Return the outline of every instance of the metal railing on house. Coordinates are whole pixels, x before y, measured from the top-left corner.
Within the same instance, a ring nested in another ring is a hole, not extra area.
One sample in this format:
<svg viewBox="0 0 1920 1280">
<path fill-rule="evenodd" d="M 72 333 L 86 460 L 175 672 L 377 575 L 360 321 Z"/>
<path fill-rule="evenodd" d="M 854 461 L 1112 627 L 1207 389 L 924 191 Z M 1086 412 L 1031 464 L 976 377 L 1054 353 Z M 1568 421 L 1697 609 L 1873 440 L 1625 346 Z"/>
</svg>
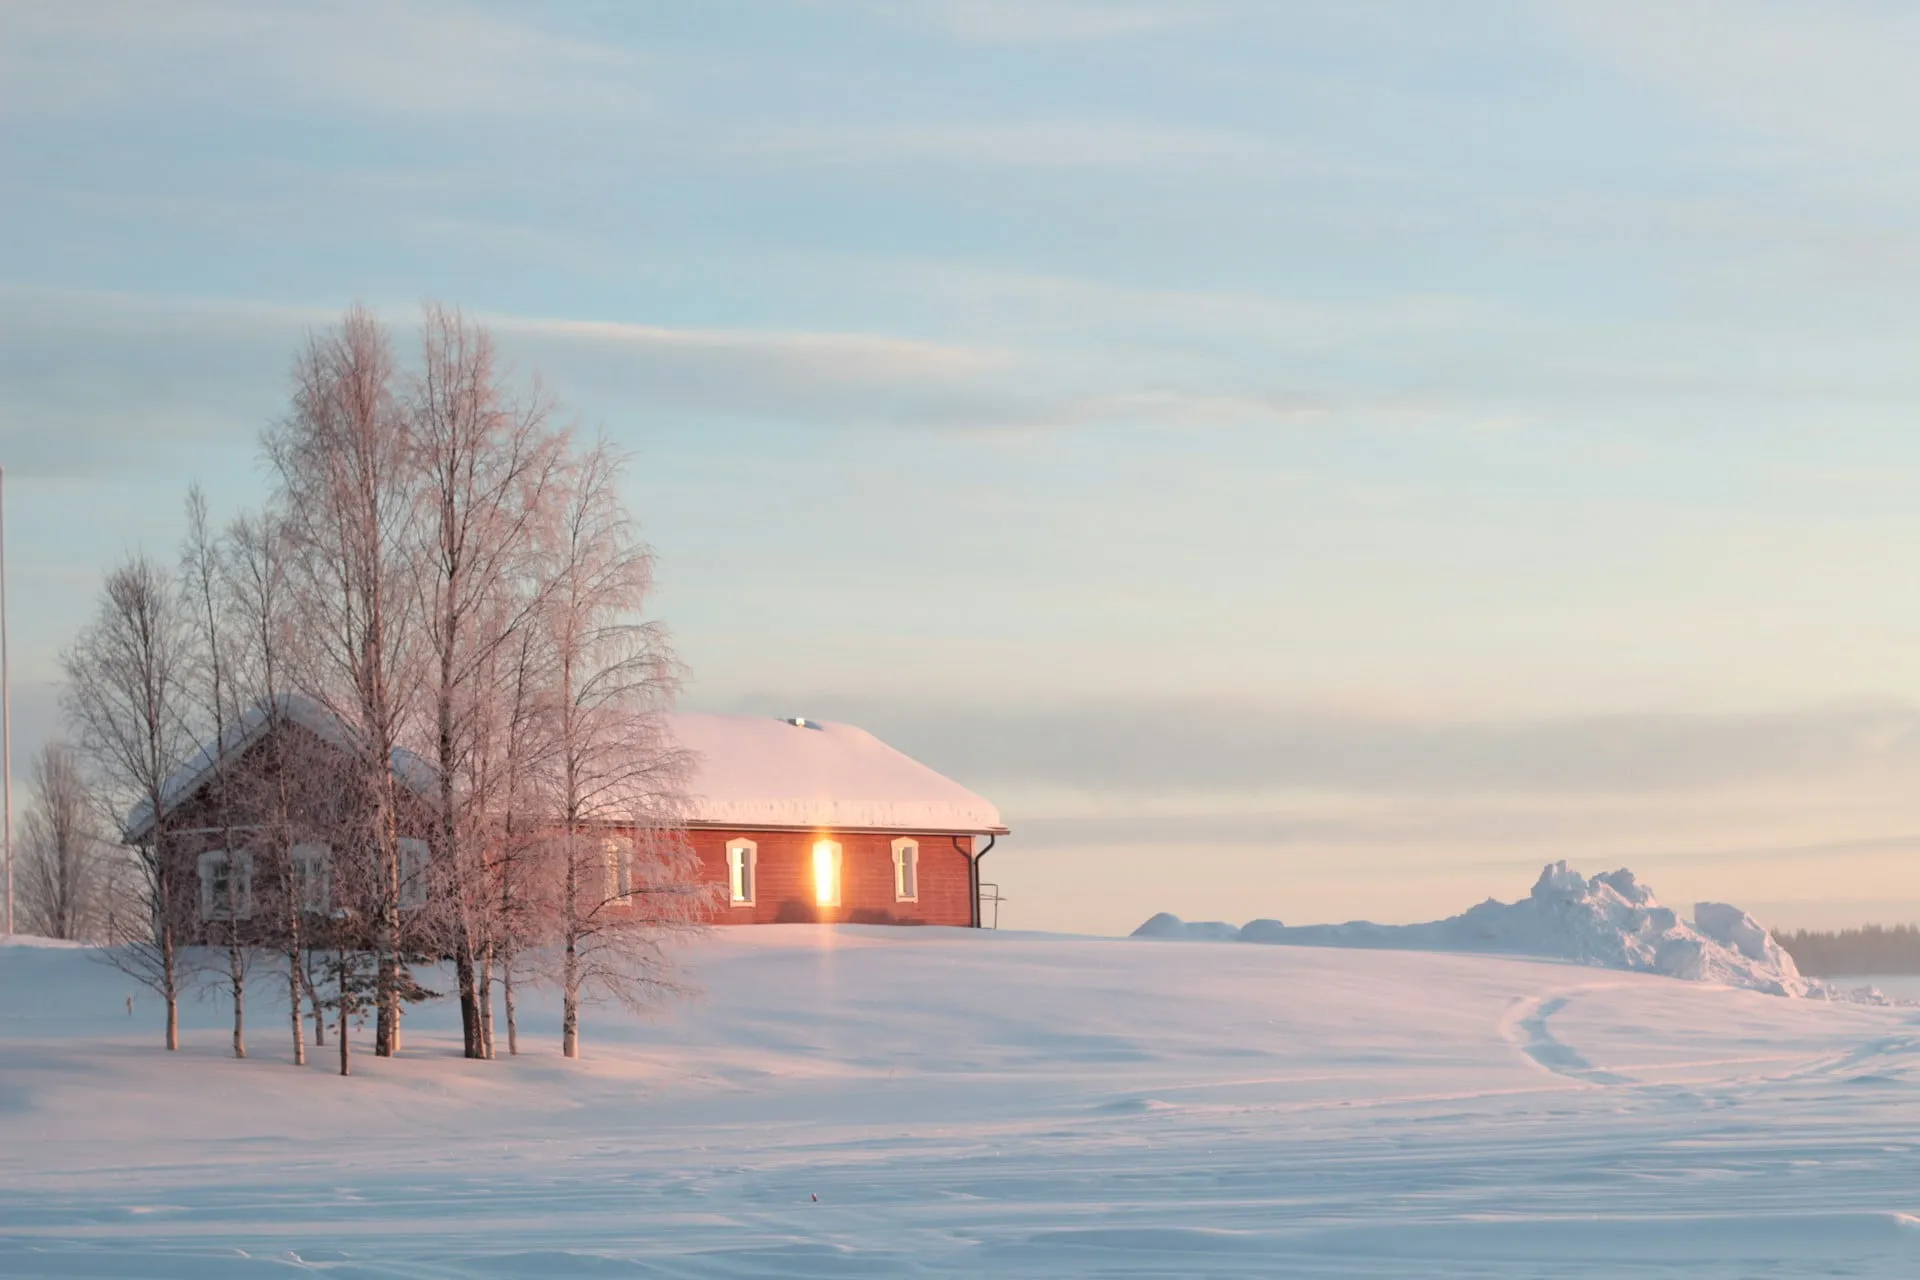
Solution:
<svg viewBox="0 0 1920 1280">
<path fill-rule="evenodd" d="M 981 908 L 980 917 L 983 927 L 997 929 L 999 905 L 1006 900 L 1001 894 L 997 883 L 981 882 L 979 886 L 979 901 Z M 987 914 L 985 908 L 990 905 L 993 907 L 991 923 L 987 923 Z"/>
</svg>

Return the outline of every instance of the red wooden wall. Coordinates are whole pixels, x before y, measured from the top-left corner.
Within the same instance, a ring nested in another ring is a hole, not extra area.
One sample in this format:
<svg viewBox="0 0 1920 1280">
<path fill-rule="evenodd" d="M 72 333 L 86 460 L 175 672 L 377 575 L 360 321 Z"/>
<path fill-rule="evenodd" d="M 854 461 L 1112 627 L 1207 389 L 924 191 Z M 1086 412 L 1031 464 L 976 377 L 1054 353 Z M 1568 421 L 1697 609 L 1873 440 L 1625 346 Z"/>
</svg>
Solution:
<svg viewBox="0 0 1920 1280">
<path fill-rule="evenodd" d="M 712 918 L 717 925 L 809 921 L 935 924 L 965 926 L 971 923 L 971 895 L 968 856 L 973 837 L 906 833 L 875 834 L 802 831 L 754 832 L 700 829 L 688 834 L 707 878 L 724 886 L 730 882 L 726 846 L 736 837 L 756 842 L 758 882 L 754 904 L 722 905 Z M 837 908 L 815 906 L 812 847 L 821 839 L 835 840 L 842 848 L 841 905 Z M 919 842 L 918 901 L 896 902 L 892 843 L 903 834 Z"/>
</svg>

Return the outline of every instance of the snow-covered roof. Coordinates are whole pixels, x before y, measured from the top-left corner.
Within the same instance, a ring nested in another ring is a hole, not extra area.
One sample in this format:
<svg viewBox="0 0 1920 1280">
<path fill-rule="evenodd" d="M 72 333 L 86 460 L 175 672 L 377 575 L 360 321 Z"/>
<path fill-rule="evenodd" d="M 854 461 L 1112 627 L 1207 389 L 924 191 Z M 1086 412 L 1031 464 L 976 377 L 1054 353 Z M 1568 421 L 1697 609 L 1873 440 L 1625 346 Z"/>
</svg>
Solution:
<svg viewBox="0 0 1920 1280">
<path fill-rule="evenodd" d="M 775 718 L 677 712 L 668 718 L 673 737 L 696 756 L 687 820 L 696 825 L 727 827 L 784 827 L 895 830 L 917 832 L 986 833 L 1004 831 L 998 810 L 986 800 L 851 724 L 808 721 L 802 724 Z"/>
<path fill-rule="evenodd" d="M 170 811 L 191 796 L 213 776 L 217 764 L 238 756 L 258 740 L 276 719 L 298 724 L 322 738 L 343 748 L 352 747 L 352 731 L 341 719 L 316 700 L 297 693 L 284 693 L 260 700 L 227 729 L 219 743 L 208 743 L 165 781 L 161 796 L 163 810 Z M 395 779 L 421 794 L 431 793 L 436 773 L 431 763 L 405 748 L 395 748 L 390 759 Z M 123 839 L 135 844 L 148 835 L 154 822 L 150 804 L 143 799 L 128 812 Z"/>
<path fill-rule="evenodd" d="M 702 826 L 978 833 L 1004 832 L 998 809 L 984 799 L 852 725 L 698 713 L 674 713 L 667 717 L 670 734 L 694 756 L 686 821 Z M 271 709 L 339 747 L 351 747 L 351 729 L 320 703 L 295 693 L 257 704 L 229 729 L 218 748 L 209 743 L 166 781 L 162 806 L 170 811 L 206 783 L 221 758 L 232 759 L 253 744 L 272 722 Z M 430 794 L 436 781 L 433 763 L 401 747 L 392 754 L 395 778 L 422 794 Z M 144 800 L 128 814 L 126 840 L 145 839 L 153 822 Z"/>
</svg>

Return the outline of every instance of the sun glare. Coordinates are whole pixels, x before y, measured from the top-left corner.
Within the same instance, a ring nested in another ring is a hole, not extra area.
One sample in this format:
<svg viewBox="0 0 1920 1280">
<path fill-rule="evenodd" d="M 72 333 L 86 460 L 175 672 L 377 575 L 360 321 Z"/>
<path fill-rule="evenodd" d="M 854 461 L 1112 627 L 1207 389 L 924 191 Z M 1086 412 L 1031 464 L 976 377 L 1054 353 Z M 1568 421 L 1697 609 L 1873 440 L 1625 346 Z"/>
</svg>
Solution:
<svg viewBox="0 0 1920 1280">
<path fill-rule="evenodd" d="M 819 841 L 813 847 L 813 866 L 817 905 L 824 906 L 837 905 L 839 897 L 838 882 L 839 871 L 836 846 L 830 841 Z"/>
</svg>

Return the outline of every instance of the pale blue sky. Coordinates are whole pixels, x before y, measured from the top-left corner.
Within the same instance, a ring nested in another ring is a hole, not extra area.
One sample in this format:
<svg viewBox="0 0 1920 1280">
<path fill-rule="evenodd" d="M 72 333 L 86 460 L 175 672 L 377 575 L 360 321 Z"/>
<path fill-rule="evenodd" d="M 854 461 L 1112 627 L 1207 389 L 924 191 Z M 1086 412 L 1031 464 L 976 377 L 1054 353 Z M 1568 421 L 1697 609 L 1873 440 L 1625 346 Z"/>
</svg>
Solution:
<svg viewBox="0 0 1920 1280">
<path fill-rule="evenodd" d="M 510 4 L 0 1 L 0 459 L 8 468 L 21 743 L 47 732 L 55 655 L 86 613 L 100 569 L 128 546 L 172 549 L 184 485 L 198 476 L 233 510 L 259 498 L 252 439 L 279 407 L 299 335 L 359 298 L 402 325 L 429 295 L 480 313 L 581 421 L 637 452 L 631 497 L 662 557 L 660 605 L 694 674 L 686 705 L 855 719 L 999 801 L 1017 833 L 991 860 L 1017 926 L 1121 930 L 1150 914 L 1413 919 L 1524 891 L 1542 860 L 1633 866 L 1667 898 L 1731 897 L 1791 924 L 1920 916 L 1920 431 L 1920 146 L 1911 5 L 1711 0 L 1336 4 L 962 0 Z"/>
</svg>

